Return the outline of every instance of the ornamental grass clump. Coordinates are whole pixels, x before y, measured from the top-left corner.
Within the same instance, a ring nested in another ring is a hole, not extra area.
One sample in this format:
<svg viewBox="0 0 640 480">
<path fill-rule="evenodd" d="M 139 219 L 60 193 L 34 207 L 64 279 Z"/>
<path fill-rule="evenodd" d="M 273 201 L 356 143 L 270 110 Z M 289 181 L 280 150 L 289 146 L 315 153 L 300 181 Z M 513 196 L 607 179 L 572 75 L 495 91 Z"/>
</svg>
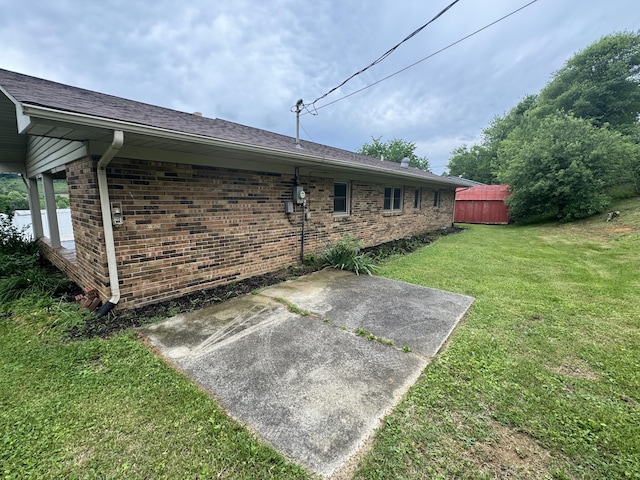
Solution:
<svg viewBox="0 0 640 480">
<path fill-rule="evenodd" d="M 377 268 L 372 257 L 369 254 L 361 252 L 361 241 L 348 234 L 345 234 L 334 243 L 328 245 L 323 256 L 324 262 L 323 266 L 337 269 L 353 271 L 357 275 L 364 273 L 371 275 Z"/>
</svg>

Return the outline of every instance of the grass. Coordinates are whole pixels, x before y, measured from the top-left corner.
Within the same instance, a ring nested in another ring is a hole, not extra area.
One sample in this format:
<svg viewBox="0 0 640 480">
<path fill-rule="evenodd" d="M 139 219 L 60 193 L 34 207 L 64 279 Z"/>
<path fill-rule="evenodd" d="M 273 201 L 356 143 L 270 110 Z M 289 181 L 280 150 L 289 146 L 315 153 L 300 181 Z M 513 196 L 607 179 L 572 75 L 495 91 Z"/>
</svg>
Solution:
<svg viewBox="0 0 640 480">
<path fill-rule="evenodd" d="M 355 478 L 559 478 L 640 478 L 640 215 L 639 198 L 614 206 L 623 213 L 615 222 L 605 223 L 602 216 L 574 224 L 519 227 L 471 226 L 465 234 L 447 237 L 431 246 L 385 264 L 378 274 L 395 279 L 476 296 L 467 319 L 455 331 L 447 348 L 432 363 L 377 434 L 371 451 L 365 456 Z"/>
<path fill-rule="evenodd" d="M 356 336 L 363 337 L 371 341 L 375 341 L 384 345 L 392 345 L 394 344 L 393 340 L 388 339 L 383 337 L 379 337 L 370 332 L 369 332 L 362 328 L 357 327 L 354 332 Z"/>
<path fill-rule="evenodd" d="M 21 478 L 275 478 L 293 479 L 308 478 L 307 474 L 266 445 L 260 442 L 246 429 L 226 415 L 211 397 L 162 361 L 130 331 L 105 340 L 100 338 L 75 342 L 67 342 L 60 333 L 79 315 L 71 306 L 60 307 L 48 299 L 37 301 L 32 298 L 13 302 L 13 317 L 4 316 L 0 321 L 0 473 L 4 479 Z"/>
<path fill-rule="evenodd" d="M 574 224 L 519 227 L 472 226 L 464 234 L 447 236 L 409 256 L 393 258 L 381 267 L 380 275 L 476 296 L 467 318 L 459 325 L 445 349 L 433 360 L 393 413 L 386 418 L 353 477 L 359 479 L 620 478 L 640 478 L 640 234 L 640 200 L 636 199 L 613 206 L 623 214 L 608 224 L 600 218 Z M 157 357 L 131 330 L 111 337 L 69 341 L 63 333 L 83 320 L 74 306 L 31 295 L 0 305 L 0 475 L 5 478 L 242 478 L 310 479 L 300 467 L 291 463 L 226 415 L 211 397 Z"/>
<path fill-rule="evenodd" d="M 307 310 L 303 309 L 300 307 L 288 301 L 282 297 L 275 297 L 274 299 L 280 303 L 286 306 L 289 311 L 296 314 L 303 316 L 308 316 L 312 313 Z"/>
</svg>

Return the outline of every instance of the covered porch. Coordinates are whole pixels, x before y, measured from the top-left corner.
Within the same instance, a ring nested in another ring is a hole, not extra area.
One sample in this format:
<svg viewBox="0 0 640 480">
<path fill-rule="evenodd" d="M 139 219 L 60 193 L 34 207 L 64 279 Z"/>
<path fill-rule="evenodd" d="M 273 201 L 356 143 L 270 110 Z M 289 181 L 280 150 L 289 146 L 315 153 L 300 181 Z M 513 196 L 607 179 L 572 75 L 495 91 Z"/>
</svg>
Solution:
<svg viewBox="0 0 640 480">
<path fill-rule="evenodd" d="M 79 277 L 74 273 L 77 269 L 77 262 L 73 228 L 69 209 L 65 215 L 60 215 L 56 207 L 56 197 L 54 189 L 54 179 L 66 179 L 66 170 L 65 165 L 69 160 L 87 154 L 83 142 L 71 142 L 41 137 L 32 137 L 20 134 L 18 108 L 6 95 L 0 95 L 0 173 L 13 173 L 21 176 L 27 191 L 30 211 L 26 212 L 19 212 L 14 219 L 14 225 L 21 228 L 26 226 L 31 236 L 39 241 L 42 249 L 47 251 L 45 256 L 56 266 L 78 283 Z M 41 197 L 44 197 L 44 208 L 41 208 Z"/>
</svg>

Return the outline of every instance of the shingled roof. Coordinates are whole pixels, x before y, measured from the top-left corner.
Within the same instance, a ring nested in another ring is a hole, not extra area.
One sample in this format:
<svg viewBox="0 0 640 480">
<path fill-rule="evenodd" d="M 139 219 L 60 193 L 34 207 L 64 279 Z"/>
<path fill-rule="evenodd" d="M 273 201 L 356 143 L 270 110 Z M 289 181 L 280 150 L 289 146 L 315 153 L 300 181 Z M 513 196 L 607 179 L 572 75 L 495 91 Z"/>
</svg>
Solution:
<svg viewBox="0 0 640 480">
<path fill-rule="evenodd" d="M 266 148 L 291 154 L 297 153 L 371 167 L 381 171 L 390 171 L 454 186 L 462 185 L 457 179 L 444 177 L 410 167 L 406 168 L 394 162 L 383 162 L 376 158 L 366 156 L 338 148 L 312 142 L 302 141 L 302 151 L 296 147 L 294 138 L 220 119 L 213 119 L 75 87 L 22 74 L 0 69 L 0 88 L 22 105 L 42 107 L 61 112 L 67 112 L 132 124 L 226 141 L 249 146 Z"/>
</svg>

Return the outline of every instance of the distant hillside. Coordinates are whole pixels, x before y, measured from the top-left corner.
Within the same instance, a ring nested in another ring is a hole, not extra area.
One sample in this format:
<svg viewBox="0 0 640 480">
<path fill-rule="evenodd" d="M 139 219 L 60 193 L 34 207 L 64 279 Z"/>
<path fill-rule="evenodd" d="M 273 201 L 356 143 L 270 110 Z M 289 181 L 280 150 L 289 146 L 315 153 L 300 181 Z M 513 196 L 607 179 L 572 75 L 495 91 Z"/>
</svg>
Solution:
<svg viewBox="0 0 640 480">
<path fill-rule="evenodd" d="M 0 213 L 10 213 L 16 210 L 24 210 L 29 209 L 27 193 L 27 189 L 21 176 L 16 174 L 0 174 Z M 56 204 L 57 208 L 69 208 L 68 191 L 66 180 L 54 180 L 54 191 L 56 195 Z M 41 183 L 39 187 L 41 207 L 44 207 L 44 200 Z"/>
</svg>

